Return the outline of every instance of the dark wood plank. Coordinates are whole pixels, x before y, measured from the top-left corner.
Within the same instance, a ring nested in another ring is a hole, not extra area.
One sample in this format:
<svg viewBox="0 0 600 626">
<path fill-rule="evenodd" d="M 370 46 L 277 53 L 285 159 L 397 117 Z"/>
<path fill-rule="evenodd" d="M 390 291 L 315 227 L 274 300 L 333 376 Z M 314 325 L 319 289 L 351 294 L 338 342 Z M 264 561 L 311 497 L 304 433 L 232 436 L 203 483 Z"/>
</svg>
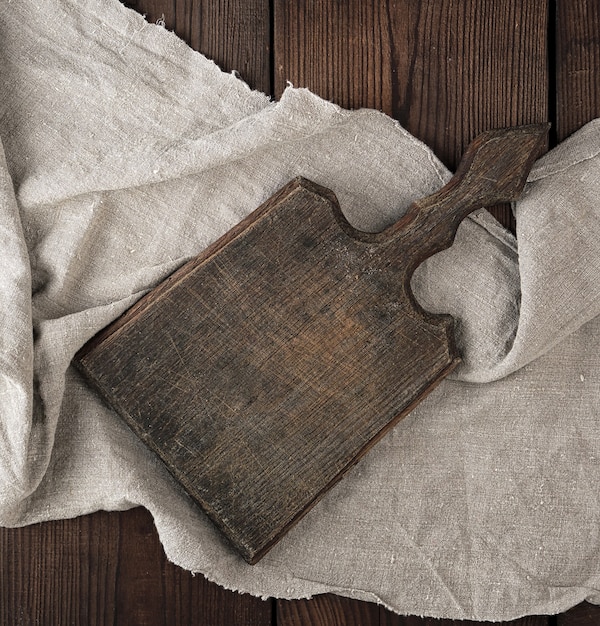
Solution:
<svg viewBox="0 0 600 626">
<path fill-rule="evenodd" d="M 559 142 L 591 120 L 600 116 L 600 2 L 596 0 L 557 0 L 556 5 L 556 135 Z"/>
<path fill-rule="evenodd" d="M 274 33 L 275 95 L 279 98 L 289 80 L 297 87 L 307 87 L 322 97 L 333 101 L 346 108 L 370 107 L 392 113 L 394 70 L 391 55 L 391 43 L 390 2 L 377 0 L 351 0 L 344 2 L 333 0 L 307 0 L 300 2 L 290 2 L 286 0 L 274 0 Z"/>
<path fill-rule="evenodd" d="M 135 509 L 119 517 L 118 568 L 115 595 L 115 626 L 127 626 L 132 623 L 141 626 L 153 626 L 165 623 L 165 592 L 162 579 L 163 557 L 162 550 L 156 537 L 153 523 L 149 514 L 142 509 Z"/>
<path fill-rule="evenodd" d="M 116 601 L 115 626 L 160 626 L 271 626 L 273 608 L 272 603 L 244 594 L 234 593 L 207 581 L 202 575 L 195 576 L 168 562 L 157 537 L 151 516 L 145 509 L 139 508 L 119 517 L 120 535 L 118 558 L 118 573 L 115 595 Z"/>
<path fill-rule="evenodd" d="M 218 585 L 209 582 L 200 574 L 192 578 L 189 573 L 169 563 L 164 569 L 165 603 L 165 614 L 170 617 L 165 622 L 165 626 L 173 624 L 196 626 L 272 626 L 274 604 L 271 599 L 263 600 L 248 595 L 231 592 Z"/>
<path fill-rule="evenodd" d="M 574 607 L 568 611 L 556 616 L 556 620 L 553 626 L 598 626 L 600 623 L 600 606 L 585 602 Z"/>
<path fill-rule="evenodd" d="M 145 509 L 139 508 L 125 513 L 98 513 L 69 520 L 62 520 L 15 529 L 2 529 L 0 533 L 0 622 L 2 626 L 25 625 L 53 626 L 57 624 L 79 624 L 87 626 L 226 626 L 272 626 L 272 602 L 228 591 L 169 563 L 159 542 L 151 516 Z"/>
<path fill-rule="evenodd" d="M 93 516 L 36 525 L 18 529 L 3 529 L 0 533 L 0 625 L 24 625 L 85 624 L 91 626 L 112 624 L 115 607 L 116 584 L 118 556 L 119 519 L 116 514 L 100 513 Z"/>
<path fill-rule="evenodd" d="M 379 608 L 374 604 L 355 600 L 330 594 L 316 596 L 311 600 L 277 601 L 277 626 L 380 626 L 380 615 Z"/>
<path fill-rule="evenodd" d="M 399 120 L 407 130 L 427 143 L 448 166 L 455 169 L 467 145 L 477 134 L 488 129 L 547 121 L 547 29 L 548 9 L 546 0 L 496 0 L 491 2 L 438 0 L 402 1 L 352 0 L 342 3 L 335 0 L 306 0 L 302 2 L 275 1 L 275 94 L 280 95 L 289 79 L 295 86 L 306 86 L 323 97 L 349 108 L 365 107 L 378 108 Z"/>
<path fill-rule="evenodd" d="M 412 616 L 401 616 L 374 604 L 355 600 L 330 594 L 324 594 L 309 600 L 281 601 L 277 602 L 277 626 L 438 626 L 478 626 L 484 623 L 468 620 L 458 620 L 427 618 Z M 551 618 L 544 616 L 530 616 L 509 621 L 495 623 L 499 626 L 553 626 Z M 559 624 L 559 626 L 591 626 L 591 622 L 583 624 Z"/>
<path fill-rule="evenodd" d="M 495 0 L 490 2 L 439 0 L 351 0 L 342 3 L 335 0 L 306 0 L 302 2 L 274 1 L 275 94 L 280 95 L 289 79 L 295 86 L 306 86 L 323 97 L 348 108 L 368 107 L 380 109 L 399 120 L 406 129 L 429 145 L 448 167 L 454 170 L 467 145 L 477 134 L 488 129 L 548 121 L 547 0 Z M 510 210 L 505 206 L 494 211 L 505 224 L 511 224 Z"/>
<path fill-rule="evenodd" d="M 426 618 L 407 616 L 408 617 L 394 615 L 382 609 L 382 618 L 380 622 L 380 626 L 480 626 L 488 622 L 479 622 L 468 620 L 457 620 Z M 551 618 L 544 616 L 529 616 L 509 621 L 493 622 L 498 626 L 552 626 Z"/>
<path fill-rule="evenodd" d="M 129 0 L 124 4 L 145 15 L 148 21 L 163 24 L 167 28 L 175 32 L 194 49 L 200 51 L 213 60 L 226 72 L 235 71 L 253 88 L 271 94 L 270 9 L 270 0 Z"/>
<path fill-rule="evenodd" d="M 132 0 L 126 4 L 146 15 L 148 21 L 162 23 L 190 45 L 214 60 L 225 71 L 237 70 L 242 78 L 253 88 L 271 93 L 270 48 L 270 0 Z M 261 625 L 270 623 L 272 602 L 265 603 L 246 595 L 237 594 L 210 583 L 200 576 L 193 577 L 187 572 L 164 562 L 156 556 L 157 540 L 152 526 L 146 521 L 147 531 L 154 536 L 154 549 L 149 551 L 152 561 L 138 547 L 136 526 L 140 523 L 140 513 L 127 512 L 120 515 L 124 531 L 121 536 L 121 565 L 131 569 L 130 583 L 125 577 L 120 578 L 120 590 L 124 597 L 135 593 L 136 585 L 141 596 L 150 596 L 158 574 L 162 572 L 162 585 L 169 591 L 165 595 L 167 623 L 220 625 L 235 624 Z M 134 583 L 147 570 L 147 585 Z M 132 526 L 131 536 L 126 530 Z"/>
<path fill-rule="evenodd" d="M 265 626 L 271 623 L 272 601 L 264 602 L 250 596 L 231 592 L 168 563 L 158 553 L 158 539 L 146 512 L 138 511 L 119 514 L 122 530 L 120 548 L 121 573 L 129 567 L 131 577 L 120 576 L 119 587 L 123 606 L 130 602 L 129 596 L 149 598 L 159 583 L 165 589 L 164 614 L 167 624 L 200 624 L 210 626 L 233 624 L 253 626 Z M 271 93 L 270 38 L 270 24 L 271 16 L 269 0 L 130 0 L 127 5 L 145 15 L 148 21 L 162 24 L 173 31 L 193 48 L 211 58 L 225 71 L 237 71 L 252 88 Z M 147 529 L 148 552 L 139 549 L 140 526 Z M 137 582 L 140 578 L 145 579 L 144 585 Z"/>
</svg>

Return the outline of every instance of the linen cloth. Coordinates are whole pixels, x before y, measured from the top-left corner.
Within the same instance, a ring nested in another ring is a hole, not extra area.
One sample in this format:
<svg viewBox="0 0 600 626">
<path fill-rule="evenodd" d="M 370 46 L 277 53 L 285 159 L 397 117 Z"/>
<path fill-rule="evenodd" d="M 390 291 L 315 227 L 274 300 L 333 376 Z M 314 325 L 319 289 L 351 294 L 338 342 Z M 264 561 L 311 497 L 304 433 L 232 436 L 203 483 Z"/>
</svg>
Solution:
<svg viewBox="0 0 600 626">
<path fill-rule="evenodd" d="M 600 421 L 597 414 L 600 389 L 600 122 L 594 121 L 536 163 L 517 211 L 516 239 L 482 209 L 462 223 L 454 245 L 421 265 L 413 280 L 416 296 L 427 309 L 454 314 L 465 363 L 402 422 L 257 565 L 248 567 L 229 547 L 152 454 L 85 384 L 70 363 L 78 348 L 177 267 L 212 242 L 293 177 L 301 175 L 333 189 L 353 226 L 378 231 L 400 217 L 411 201 L 439 189 L 451 176 L 429 149 L 387 116 L 373 110 L 346 111 L 302 89 L 288 88 L 279 102 L 272 102 L 188 47 L 175 36 L 112 0 L 3 0 L 0 4 L 0 312 L 0 525 L 11 526 L 141 505 L 150 509 L 169 559 L 226 587 L 265 597 L 300 598 L 328 591 L 383 604 L 399 613 L 485 620 L 511 619 L 529 613 L 556 613 L 585 600 L 600 603 Z"/>
</svg>

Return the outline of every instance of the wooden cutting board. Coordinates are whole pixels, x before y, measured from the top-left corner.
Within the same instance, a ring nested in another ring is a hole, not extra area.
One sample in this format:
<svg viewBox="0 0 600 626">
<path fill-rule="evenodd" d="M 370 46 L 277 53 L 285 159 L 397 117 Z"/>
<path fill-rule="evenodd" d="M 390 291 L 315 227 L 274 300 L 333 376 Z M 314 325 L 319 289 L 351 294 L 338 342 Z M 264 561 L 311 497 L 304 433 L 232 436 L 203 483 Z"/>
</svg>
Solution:
<svg viewBox="0 0 600 626">
<path fill-rule="evenodd" d="M 295 179 L 206 250 L 188 262 L 82 348 L 74 361 L 88 380 L 162 461 L 247 561 L 256 563 L 310 507 L 380 438 L 459 363 L 450 315 L 430 315 L 416 303 L 409 285 L 414 269 L 426 258 L 451 244 L 460 221 L 473 209 L 515 199 L 520 194 L 528 172 L 545 139 L 545 124 L 483 133 L 469 146 L 455 177 L 440 192 L 413 204 L 400 222 L 377 234 L 358 232 L 346 221 L 332 192 L 305 179 Z"/>
</svg>

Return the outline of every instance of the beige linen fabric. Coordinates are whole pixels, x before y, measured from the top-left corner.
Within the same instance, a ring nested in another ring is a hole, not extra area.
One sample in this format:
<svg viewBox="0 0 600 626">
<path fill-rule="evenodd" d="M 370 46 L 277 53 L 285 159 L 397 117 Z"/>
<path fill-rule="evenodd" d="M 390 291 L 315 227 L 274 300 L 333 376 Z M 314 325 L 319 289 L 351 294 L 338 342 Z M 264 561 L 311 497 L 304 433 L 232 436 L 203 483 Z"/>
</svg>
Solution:
<svg viewBox="0 0 600 626">
<path fill-rule="evenodd" d="M 79 347 L 173 270 L 218 237 L 291 178 L 301 174 L 333 189 L 353 226 L 376 231 L 396 220 L 412 200 L 437 190 L 451 176 L 428 149 L 390 119 L 376 111 L 345 111 L 304 90 L 289 88 L 277 104 L 250 89 L 160 27 L 150 24 L 114 0 L 5 0 L 0 3 L 0 259 L 0 524 L 11 526 L 142 504 L 151 511 L 169 559 L 229 588 L 264 596 L 299 598 L 327 591 L 378 602 L 400 613 L 489 620 L 509 619 L 528 613 L 557 613 L 585 599 L 600 603 L 600 424 L 597 405 L 600 392 L 600 123 L 595 121 L 536 163 L 522 200 L 515 206 L 518 228 L 516 240 L 483 210 L 463 222 L 453 247 L 427 261 L 415 274 L 414 289 L 424 307 L 454 314 L 465 364 L 412 413 L 258 564 L 251 568 L 234 554 L 155 458 L 83 382 L 69 363 Z"/>
</svg>

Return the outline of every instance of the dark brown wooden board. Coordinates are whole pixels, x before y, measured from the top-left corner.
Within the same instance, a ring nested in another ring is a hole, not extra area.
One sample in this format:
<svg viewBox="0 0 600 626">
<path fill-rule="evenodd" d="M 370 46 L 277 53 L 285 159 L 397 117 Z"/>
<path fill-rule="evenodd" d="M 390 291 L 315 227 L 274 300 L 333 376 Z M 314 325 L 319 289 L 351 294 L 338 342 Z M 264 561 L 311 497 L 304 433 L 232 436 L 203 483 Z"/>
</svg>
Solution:
<svg viewBox="0 0 600 626">
<path fill-rule="evenodd" d="M 90 382 L 153 451 L 247 561 L 254 564 L 378 440 L 459 363 L 451 316 L 427 314 L 416 302 L 410 287 L 411 274 L 426 257 L 450 246 L 460 222 L 469 212 L 495 201 L 516 199 L 545 137 L 546 126 L 532 125 L 482 134 L 469 147 L 455 176 L 441 191 L 413 204 L 399 222 L 379 234 L 356 231 L 346 220 L 332 192 L 304 179 L 294 180 L 198 256 L 177 271 L 82 348 L 74 361 Z"/>
</svg>

